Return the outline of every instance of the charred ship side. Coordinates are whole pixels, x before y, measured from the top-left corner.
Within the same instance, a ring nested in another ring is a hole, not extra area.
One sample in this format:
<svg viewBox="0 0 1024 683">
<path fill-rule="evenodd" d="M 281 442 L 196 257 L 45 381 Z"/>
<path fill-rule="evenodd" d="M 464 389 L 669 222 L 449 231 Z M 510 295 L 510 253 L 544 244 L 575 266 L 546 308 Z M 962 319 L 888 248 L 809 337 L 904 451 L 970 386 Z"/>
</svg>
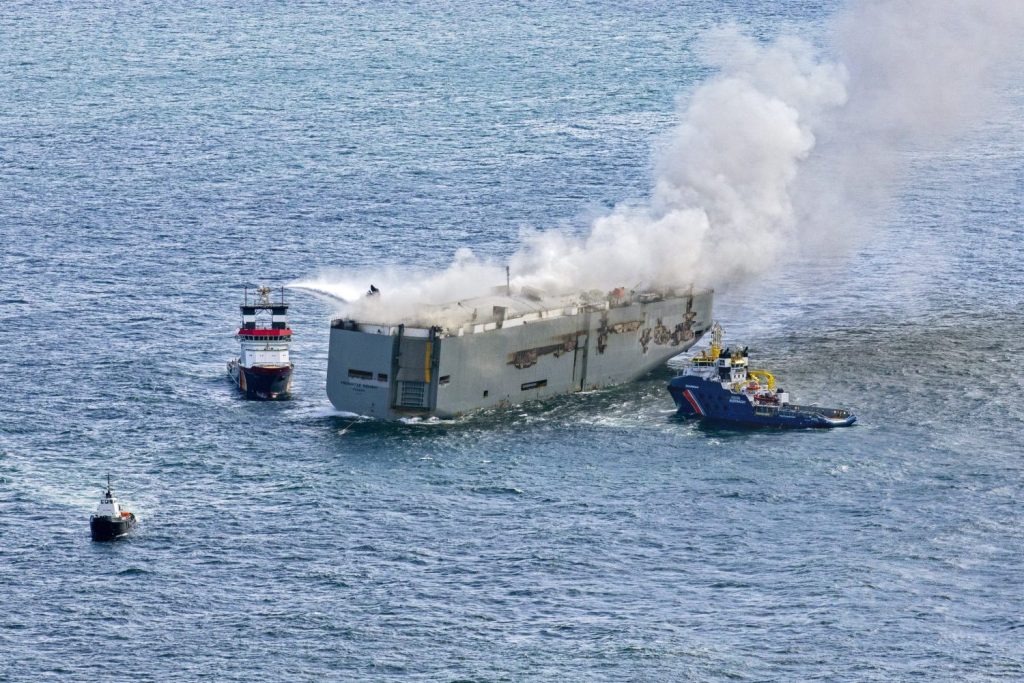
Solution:
<svg viewBox="0 0 1024 683">
<path fill-rule="evenodd" d="M 430 309 L 417 320 L 404 323 L 380 323 L 341 318 L 332 321 L 328 362 L 327 394 L 337 409 L 386 420 L 410 417 L 452 417 L 479 409 L 509 405 L 633 381 L 691 347 L 711 325 L 712 291 L 649 290 L 628 292 L 623 289 L 571 297 L 546 297 L 527 288 L 515 292 L 502 286 L 491 296 L 468 299 Z"/>
<path fill-rule="evenodd" d="M 247 293 L 241 306 L 242 324 L 235 337 L 240 341 L 240 356 L 228 362 L 227 369 L 230 378 L 248 398 L 270 400 L 286 398 L 290 395 L 293 366 L 288 355 L 292 333 L 287 324 L 287 306 L 282 289 L 280 301 L 271 302 L 271 289 L 263 286 L 257 290 L 255 299 L 250 304 Z"/>
</svg>

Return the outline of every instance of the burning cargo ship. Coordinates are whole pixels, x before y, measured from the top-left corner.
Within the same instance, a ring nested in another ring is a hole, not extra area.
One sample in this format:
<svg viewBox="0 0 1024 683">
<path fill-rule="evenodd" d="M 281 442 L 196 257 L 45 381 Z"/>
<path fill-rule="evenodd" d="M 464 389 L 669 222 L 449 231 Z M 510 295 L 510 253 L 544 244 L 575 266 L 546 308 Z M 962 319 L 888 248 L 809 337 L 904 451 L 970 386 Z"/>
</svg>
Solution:
<svg viewBox="0 0 1024 683">
<path fill-rule="evenodd" d="M 332 320 L 328 361 L 327 392 L 331 403 L 340 410 L 387 420 L 411 417 L 453 417 L 479 409 L 504 406 L 633 381 L 696 343 L 712 324 L 712 290 L 661 290 L 594 292 L 577 296 L 549 297 L 525 287 L 516 291 L 503 286 L 490 295 L 425 309 L 416 319 L 401 323 L 368 322 L 345 318 Z"/>
</svg>

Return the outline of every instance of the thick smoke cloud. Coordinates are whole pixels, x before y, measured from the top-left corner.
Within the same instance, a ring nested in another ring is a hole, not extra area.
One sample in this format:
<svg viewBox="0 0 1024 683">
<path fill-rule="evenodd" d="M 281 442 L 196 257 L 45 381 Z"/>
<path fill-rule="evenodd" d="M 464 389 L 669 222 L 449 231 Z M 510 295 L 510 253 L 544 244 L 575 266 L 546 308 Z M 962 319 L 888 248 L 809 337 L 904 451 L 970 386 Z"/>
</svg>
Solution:
<svg viewBox="0 0 1024 683">
<path fill-rule="evenodd" d="M 804 164 L 794 190 L 801 241 L 813 249 L 848 246 L 876 228 L 871 218 L 881 214 L 904 180 L 909 152 L 940 151 L 955 142 L 956 136 L 986 117 L 1005 116 L 1008 103 L 1000 100 L 1004 84 L 1019 77 L 1024 51 L 1024 3 L 1017 0 L 858 0 L 833 19 L 830 38 L 836 58 L 848 72 L 848 103 L 828 113 L 814 153 Z"/>
<path fill-rule="evenodd" d="M 623 286 L 722 286 L 778 266 L 801 245 L 843 244 L 865 227 L 890 197 L 908 148 L 942 145 L 991 108 L 999 76 L 1020 63 L 1020 45 L 1024 43 L 1024 3 L 1019 0 L 859 0 L 835 17 L 824 43 L 830 46 L 827 56 L 804 39 L 784 35 L 765 45 L 729 26 L 712 31 L 701 42 L 700 53 L 716 74 L 693 91 L 679 109 L 679 122 L 663 149 L 655 151 L 655 176 L 648 202 L 622 206 L 595 220 L 584 236 L 556 230 L 524 234 L 522 247 L 510 258 L 514 285 L 527 285 L 555 294 Z M 351 274 L 351 278 L 326 277 L 297 284 L 351 299 L 359 296 L 368 280 L 381 285 L 387 296 L 350 303 L 345 312 L 364 319 L 393 320 L 414 317 L 419 303 L 439 303 L 478 295 L 505 281 L 504 266 L 479 259 L 462 249 L 448 269 L 411 281 L 406 271 Z"/>
</svg>

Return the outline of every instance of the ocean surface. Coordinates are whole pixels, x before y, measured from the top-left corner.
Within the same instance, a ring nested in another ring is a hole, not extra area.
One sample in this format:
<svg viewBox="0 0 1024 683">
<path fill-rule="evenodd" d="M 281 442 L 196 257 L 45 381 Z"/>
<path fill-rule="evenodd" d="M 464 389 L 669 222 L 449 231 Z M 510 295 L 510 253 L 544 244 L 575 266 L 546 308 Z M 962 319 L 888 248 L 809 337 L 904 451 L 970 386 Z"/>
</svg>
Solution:
<svg viewBox="0 0 1024 683">
<path fill-rule="evenodd" d="M 787 264 L 763 279 L 719 291 L 715 308 L 729 338 L 743 344 L 801 401 L 850 407 L 861 421 L 847 430 L 787 432 L 715 429 L 673 417 L 668 368 L 627 386 L 439 423 L 386 424 L 354 421 L 333 411 L 324 392 L 330 303 L 302 290 L 291 290 L 295 399 L 277 403 L 246 402 L 226 380 L 242 287 L 387 265 L 419 270 L 445 267 L 459 246 L 498 256 L 514 251 L 522 227 L 584 229 L 589 217 L 649 192 L 652 151 L 674 123 L 677 101 L 709 75 L 692 48 L 702 30 L 730 19 L 761 38 L 793 25 L 812 35 L 838 4 L 695 0 L 687 3 L 603 3 L 19 2 L 0 4 L 0 391 L 0 680 L 461 680 L 847 680 L 1024 680 L 1024 305 L 1024 126 L 1024 82 L 1008 83 L 1004 103 L 939 152 L 912 152 L 890 205 L 867 218 L 853 249 Z M 129 540 L 91 543 L 87 526 L 107 473 L 141 523 Z"/>
</svg>

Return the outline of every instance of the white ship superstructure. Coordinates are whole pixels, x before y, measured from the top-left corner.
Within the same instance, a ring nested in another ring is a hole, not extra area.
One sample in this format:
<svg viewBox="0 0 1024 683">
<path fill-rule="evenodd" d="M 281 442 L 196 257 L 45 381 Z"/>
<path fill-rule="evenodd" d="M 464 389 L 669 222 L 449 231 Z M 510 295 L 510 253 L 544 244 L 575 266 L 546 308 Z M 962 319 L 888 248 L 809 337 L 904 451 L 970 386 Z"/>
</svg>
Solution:
<svg viewBox="0 0 1024 683">
<path fill-rule="evenodd" d="M 240 356 L 228 362 L 228 372 L 232 379 L 249 398 L 273 399 L 286 397 L 290 391 L 293 366 L 289 354 L 292 332 L 288 326 L 287 315 L 288 305 L 284 300 L 283 289 L 279 301 L 272 301 L 270 288 L 262 287 L 257 290 L 255 299 L 250 303 L 247 293 L 241 306 L 242 324 L 236 335 L 240 343 Z"/>
</svg>

